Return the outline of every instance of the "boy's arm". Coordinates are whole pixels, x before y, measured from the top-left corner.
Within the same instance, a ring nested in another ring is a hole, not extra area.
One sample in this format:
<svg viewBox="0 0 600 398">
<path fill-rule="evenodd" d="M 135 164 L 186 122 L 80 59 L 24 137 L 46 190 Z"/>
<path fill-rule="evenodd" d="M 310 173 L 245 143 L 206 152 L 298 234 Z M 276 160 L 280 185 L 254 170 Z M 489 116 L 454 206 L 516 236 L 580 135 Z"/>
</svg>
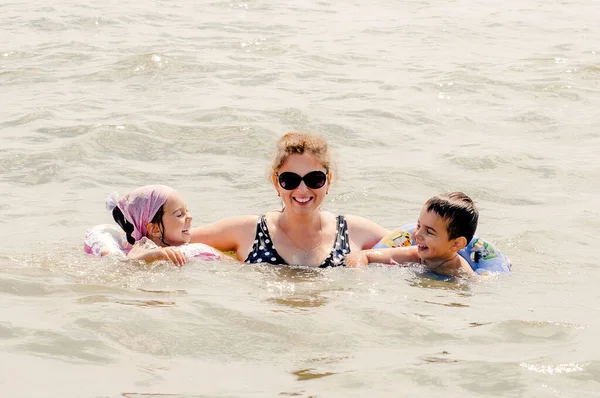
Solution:
<svg viewBox="0 0 600 398">
<path fill-rule="evenodd" d="M 375 263 L 395 265 L 412 262 L 418 262 L 417 246 L 409 246 L 407 247 L 403 247 L 365 250 L 349 254 L 346 258 L 345 264 L 349 267 L 356 267 L 365 266 L 370 263 Z"/>
</svg>

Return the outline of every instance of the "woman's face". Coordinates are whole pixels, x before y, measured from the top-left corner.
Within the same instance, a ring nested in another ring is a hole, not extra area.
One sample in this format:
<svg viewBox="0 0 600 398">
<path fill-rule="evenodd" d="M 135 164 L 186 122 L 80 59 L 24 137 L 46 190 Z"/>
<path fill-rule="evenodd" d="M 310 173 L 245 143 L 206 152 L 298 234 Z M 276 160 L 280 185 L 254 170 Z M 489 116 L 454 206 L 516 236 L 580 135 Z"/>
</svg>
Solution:
<svg viewBox="0 0 600 398">
<path fill-rule="evenodd" d="M 301 214 L 306 214 L 311 212 L 317 210 L 324 200 L 329 188 L 331 175 L 313 155 L 306 154 L 293 154 L 289 156 L 282 165 L 276 174 L 273 175 L 273 182 L 281 198 L 286 209 Z M 301 176 L 303 179 L 296 187 Z"/>
</svg>

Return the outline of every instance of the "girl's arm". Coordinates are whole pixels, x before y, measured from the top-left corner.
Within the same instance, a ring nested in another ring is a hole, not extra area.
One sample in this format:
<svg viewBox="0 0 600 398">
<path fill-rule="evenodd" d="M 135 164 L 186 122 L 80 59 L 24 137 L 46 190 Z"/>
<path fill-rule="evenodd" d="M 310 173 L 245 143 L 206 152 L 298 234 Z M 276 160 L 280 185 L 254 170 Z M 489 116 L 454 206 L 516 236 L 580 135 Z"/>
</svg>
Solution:
<svg viewBox="0 0 600 398">
<path fill-rule="evenodd" d="M 187 261 L 185 255 L 176 247 L 171 246 L 167 247 L 146 248 L 137 244 L 136 243 L 126 256 L 130 259 L 141 260 L 149 263 L 151 262 L 161 260 L 168 260 L 179 266 L 184 265 Z"/>
<path fill-rule="evenodd" d="M 363 250 L 359 252 L 350 253 L 346 258 L 345 263 L 347 267 L 356 267 L 365 266 L 371 263 L 375 263 L 395 265 L 400 265 L 404 263 L 417 262 L 419 261 L 418 254 L 416 246 L 410 246 L 404 247 L 379 249 Z"/>
</svg>

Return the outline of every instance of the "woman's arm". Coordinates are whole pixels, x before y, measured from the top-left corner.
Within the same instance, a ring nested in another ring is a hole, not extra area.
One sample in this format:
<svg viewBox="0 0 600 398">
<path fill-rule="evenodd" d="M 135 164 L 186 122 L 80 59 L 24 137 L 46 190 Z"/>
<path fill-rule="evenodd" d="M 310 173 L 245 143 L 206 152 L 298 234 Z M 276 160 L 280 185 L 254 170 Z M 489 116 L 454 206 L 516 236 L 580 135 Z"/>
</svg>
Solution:
<svg viewBox="0 0 600 398">
<path fill-rule="evenodd" d="M 224 252 L 235 251 L 239 258 L 246 257 L 252 245 L 254 238 L 258 220 L 258 216 L 237 216 L 220 220 L 214 223 L 198 227 L 191 228 L 191 239 L 190 243 L 202 243 Z"/>
<path fill-rule="evenodd" d="M 365 250 L 370 249 L 385 236 L 389 234 L 389 230 L 372 221 L 360 216 L 349 215 L 345 217 L 348 224 L 348 231 L 350 240 L 357 246 L 359 250 Z"/>
</svg>

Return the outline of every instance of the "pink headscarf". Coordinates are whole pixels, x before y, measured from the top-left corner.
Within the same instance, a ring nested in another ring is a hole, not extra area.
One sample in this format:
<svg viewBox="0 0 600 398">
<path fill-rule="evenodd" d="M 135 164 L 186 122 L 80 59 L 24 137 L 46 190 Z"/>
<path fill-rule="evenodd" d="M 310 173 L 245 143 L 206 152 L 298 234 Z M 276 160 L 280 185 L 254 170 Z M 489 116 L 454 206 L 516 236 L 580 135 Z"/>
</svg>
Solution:
<svg viewBox="0 0 600 398">
<path fill-rule="evenodd" d="M 148 185 L 136 189 L 125 195 L 122 199 L 118 200 L 118 195 L 115 191 L 106 201 L 106 207 L 111 212 L 116 206 L 121 210 L 126 220 L 130 222 L 134 227 L 134 231 L 132 233 L 132 237 L 137 241 L 146 236 L 147 232 L 146 226 L 152 219 L 160 207 L 163 205 L 174 190 L 168 186 L 162 185 Z"/>
</svg>

